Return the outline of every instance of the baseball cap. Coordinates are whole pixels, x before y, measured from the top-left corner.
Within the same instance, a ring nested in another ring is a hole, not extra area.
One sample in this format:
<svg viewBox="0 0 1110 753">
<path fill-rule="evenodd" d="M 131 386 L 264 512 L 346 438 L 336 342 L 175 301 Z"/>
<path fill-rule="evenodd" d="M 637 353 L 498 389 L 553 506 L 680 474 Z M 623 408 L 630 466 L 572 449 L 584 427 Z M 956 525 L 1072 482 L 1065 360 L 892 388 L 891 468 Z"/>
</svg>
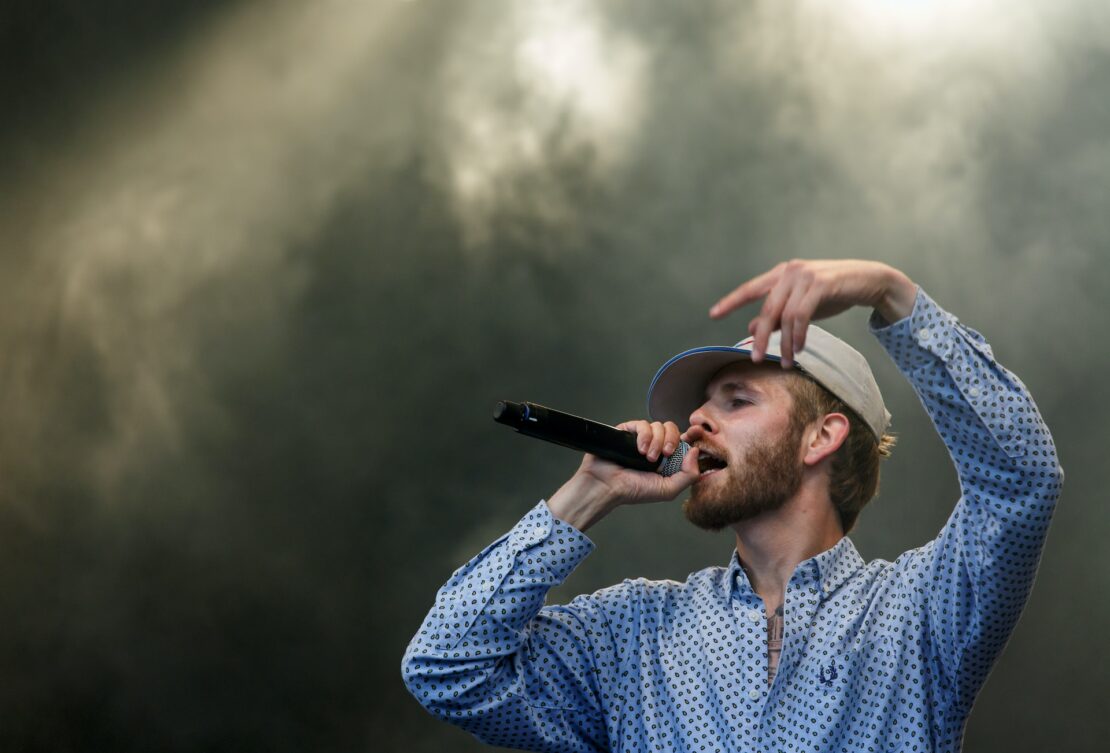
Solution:
<svg viewBox="0 0 1110 753">
<path fill-rule="evenodd" d="M 795 367 L 813 379 L 855 411 L 867 423 L 878 441 L 890 425 L 891 415 L 886 409 L 880 391 L 867 361 L 861 354 L 845 342 L 812 323 L 808 328 L 804 350 L 794 354 Z M 712 377 L 725 366 L 735 362 L 749 360 L 755 337 L 749 337 L 731 346 L 705 346 L 685 351 L 672 357 L 658 370 L 648 390 L 648 413 L 652 420 L 674 422 L 681 427 L 686 427 L 690 414 L 705 402 L 704 391 Z M 766 361 L 781 362 L 781 331 L 774 331 L 770 337 L 765 354 Z"/>
</svg>

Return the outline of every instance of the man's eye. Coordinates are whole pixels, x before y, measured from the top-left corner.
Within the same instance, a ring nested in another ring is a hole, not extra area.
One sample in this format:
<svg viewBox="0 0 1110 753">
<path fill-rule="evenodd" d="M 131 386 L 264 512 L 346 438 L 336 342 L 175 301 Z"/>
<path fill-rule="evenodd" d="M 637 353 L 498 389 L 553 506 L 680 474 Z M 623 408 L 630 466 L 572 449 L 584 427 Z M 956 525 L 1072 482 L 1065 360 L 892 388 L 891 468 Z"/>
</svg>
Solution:
<svg viewBox="0 0 1110 753">
<path fill-rule="evenodd" d="M 740 407 L 751 403 L 751 401 L 744 399 L 738 398 L 734 398 L 731 402 L 732 407 L 737 408 L 735 407 Z"/>
</svg>

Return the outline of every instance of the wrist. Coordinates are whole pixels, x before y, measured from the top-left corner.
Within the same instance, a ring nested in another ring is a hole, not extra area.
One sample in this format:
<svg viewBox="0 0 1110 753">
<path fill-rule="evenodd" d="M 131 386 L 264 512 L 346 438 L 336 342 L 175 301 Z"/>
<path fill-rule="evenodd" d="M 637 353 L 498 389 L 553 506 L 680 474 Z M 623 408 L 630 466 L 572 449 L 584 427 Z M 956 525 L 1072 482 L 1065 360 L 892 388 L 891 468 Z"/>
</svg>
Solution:
<svg viewBox="0 0 1110 753">
<path fill-rule="evenodd" d="M 548 507 L 554 517 L 583 532 L 603 518 L 617 506 L 617 499 L 608 486 L 587 474 L 577 473 L 569 480 L 547 501 Z"/>
<path fill-rule="evenodd" d="M 882 294 L 873 307 L 880 316 L 889 323 L 894 323 L 907 317 L 912 313 L 917 291 L 916 284 L 904 273 L 897 269 L 888 266 L 886 272 L 886 279 Z"/>
</svg>

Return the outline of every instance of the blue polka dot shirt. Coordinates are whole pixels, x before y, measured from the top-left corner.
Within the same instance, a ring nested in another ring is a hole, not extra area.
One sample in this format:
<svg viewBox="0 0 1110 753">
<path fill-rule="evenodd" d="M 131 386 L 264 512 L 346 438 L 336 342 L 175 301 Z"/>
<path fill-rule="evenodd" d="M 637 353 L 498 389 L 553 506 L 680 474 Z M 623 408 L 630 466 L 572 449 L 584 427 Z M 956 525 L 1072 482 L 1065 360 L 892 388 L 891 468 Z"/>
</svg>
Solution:
<svg viewBox="0 0 1110 753">
<path fill-rule="evenodd" d="M 404 654 L 401 673 L 410 692 L 428 711 L 493 745 L 541 751 L 959 751 L 971 704 L 1012 632 L 1029 594 L 1063 476 L 1050 435 L 1023 383 L 994 360 L 990 345 L 919 290 L 911 315 L 891 325 L 874 314 L 869 327 L 915 389 L 954 460 L 963 494 L 936 539 L 891 561 L 864 561 L 849 538 L 797 566 L 786 588 L 784 636 L 777 674 L 768 686 L 767 626 L 761 604 L 734 552 L 730 564 L 692 573 L 684 583 L 633 579 L 559 605 L 545 606 L 545 598 L 595 547 L 586 535 L 552 516 L 544 501 L 451 576 Z"/>
</svg>

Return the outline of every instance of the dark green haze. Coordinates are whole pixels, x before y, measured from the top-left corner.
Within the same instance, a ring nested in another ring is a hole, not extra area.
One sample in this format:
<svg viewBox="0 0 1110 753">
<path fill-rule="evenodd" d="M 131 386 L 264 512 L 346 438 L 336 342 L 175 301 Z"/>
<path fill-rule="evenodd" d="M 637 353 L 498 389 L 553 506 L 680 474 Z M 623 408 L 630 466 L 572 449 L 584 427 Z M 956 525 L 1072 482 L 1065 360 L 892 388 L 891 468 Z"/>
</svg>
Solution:
<svg viewBox="0 0 1110 753">
<path fill-rule="evenodd" d="M 518 437 L 490 421 L 497 399 L 528 399 L 614 423 L 642 415 L 646 384 L 662 360 L 689 346 L 736 341 L 752 312 L 712 324 L 707 306 L 739 282 L 789 257 L 871 257 L 898 266 L 993 345 L 996 356 L 1029 386 L 1054 434 L 1068 479 L 1028 609 L 971 715 L 967 751 L 1104 750 L 1110 731 L 1106 711 L 1110 513 L 1097 472 L 1110 439 L 1110 410 L 1096 392 L 1107 376 L 1110 317 L 1110 6 L 1100 0 L 1008 4 L 997 0 L 850 0 L 673 2 L 552 0 L 89 3 L 15 0 L 0 18 L 0 577 L 0 750 L 479 751 L 470 737 L 429 717 L 404 690 L 399 673 L 402 652 L 446 578 L 574 472 L 575 454 Z M 865 331 L 866 311 L 852 311 L 826 323 L 872 358 L 901 441 L 853 538 L 866 558 L 891 558 L 934 537 L 959 496 L 953 467 L 911 390 Z M 556 603 L 629 577 L 674 578 L 727 561 L 734 541 L 692 529 L 674 503 L 619 510 L 589 532 L 598 548 L 550 599 Z"/>
</svg>

